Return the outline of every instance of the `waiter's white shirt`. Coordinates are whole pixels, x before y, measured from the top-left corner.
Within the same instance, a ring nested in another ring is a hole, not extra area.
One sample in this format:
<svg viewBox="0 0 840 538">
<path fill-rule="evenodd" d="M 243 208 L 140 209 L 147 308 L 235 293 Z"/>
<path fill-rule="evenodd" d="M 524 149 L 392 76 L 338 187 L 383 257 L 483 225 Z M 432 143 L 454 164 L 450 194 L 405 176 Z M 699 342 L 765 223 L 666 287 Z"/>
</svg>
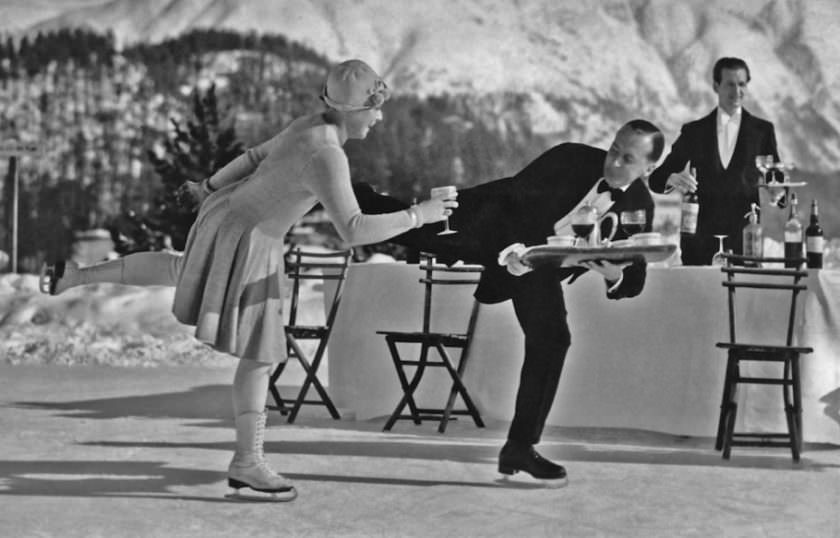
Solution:
<svg viewBox="0 0 840 538">
<path fill-rule="evenodd" d="M 742 117 L 742 108 L 738 107 L 731 116 L 719 107 L 717 108 L 717 136 L 719 156 L 724 168 L 728 167 L 732 157 L 740 128 Z"/>
</svg>

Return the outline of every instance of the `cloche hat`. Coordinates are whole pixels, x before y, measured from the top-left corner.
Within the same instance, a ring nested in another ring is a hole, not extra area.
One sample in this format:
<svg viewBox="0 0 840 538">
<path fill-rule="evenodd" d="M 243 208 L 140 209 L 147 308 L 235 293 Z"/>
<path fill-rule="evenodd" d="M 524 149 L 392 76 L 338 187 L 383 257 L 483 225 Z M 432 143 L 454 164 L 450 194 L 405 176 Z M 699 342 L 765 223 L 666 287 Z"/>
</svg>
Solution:
<svg viewBox="0 0 840 538">
<path fill-rule="evenodd" d="M 379 75 L 367 64 L 360 60 L 354 59 L 337 64 L 330 69 L 322 92 L 321 98 L 327 106 L 339 111 L 358 111 L 381 106 L 390 95 L 388 87 Z"/>
</svg>

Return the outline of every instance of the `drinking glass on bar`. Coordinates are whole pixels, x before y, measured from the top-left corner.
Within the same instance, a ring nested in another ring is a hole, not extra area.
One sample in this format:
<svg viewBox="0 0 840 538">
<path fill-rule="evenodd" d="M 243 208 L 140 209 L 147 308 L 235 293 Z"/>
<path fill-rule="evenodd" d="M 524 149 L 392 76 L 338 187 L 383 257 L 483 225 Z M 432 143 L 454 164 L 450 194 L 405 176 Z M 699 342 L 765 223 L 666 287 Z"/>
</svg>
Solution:
<svg viewBox="0 0 840 538">
<path fill-rule="evenodd" d="M 431 198 L 439 198 L 447 201 L 456 199 L 457 195 L 457 187 L 451 185 L 447 186 L 435 187 L 431 189 L 430 194 Z M 449 219 L 448 217 L 444 221 L 445 225 L 444 230 L 438 233 L 437 235 L 445 235 L 457 233 L 456 231 L 451 229 Z"/>
<path fill-rule="evenodd" d="M 724 239 L 728 237 L 727 235 L 713 235 L 718 241 L 718 250 L 712 258 L 711 263 L 712 266 L 722 266 L 726 265 L 726 259 L 724 256 L 725 253 L 724 248 Z"/>
</svg>

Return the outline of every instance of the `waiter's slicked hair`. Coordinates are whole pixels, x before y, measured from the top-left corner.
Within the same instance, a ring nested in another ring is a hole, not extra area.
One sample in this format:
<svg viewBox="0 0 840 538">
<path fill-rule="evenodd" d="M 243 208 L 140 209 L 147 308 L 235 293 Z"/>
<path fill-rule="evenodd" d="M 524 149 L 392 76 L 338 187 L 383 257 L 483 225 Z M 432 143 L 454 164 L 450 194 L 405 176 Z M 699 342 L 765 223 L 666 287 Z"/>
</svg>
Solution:
<svg viewBox="0 0 840 538">
<path fill-rule="evenodd" d="M 639 133 L 650 135 L 652 142 L 652 149 L 648 156 L 651 162 L 658 162 L 664 150 L 665 142 L 664 135 L 658 127 L 649 121 L 642 119 L 635 119 L 626 123 L 622 128 L 629 128 Z"/>
<path fill-rule="evenodd" d="M 720 83 L 722 78 L 722 73 L 723 69 L 735 70 L 740 69 L 744 69 L 748 83 L 751 79 L 750 71 L 746 62 L 740 58 L 732 57 L 723 57 L 717 60 L 713 68 L 713 81 L 716 83 Z"/>
</svg>

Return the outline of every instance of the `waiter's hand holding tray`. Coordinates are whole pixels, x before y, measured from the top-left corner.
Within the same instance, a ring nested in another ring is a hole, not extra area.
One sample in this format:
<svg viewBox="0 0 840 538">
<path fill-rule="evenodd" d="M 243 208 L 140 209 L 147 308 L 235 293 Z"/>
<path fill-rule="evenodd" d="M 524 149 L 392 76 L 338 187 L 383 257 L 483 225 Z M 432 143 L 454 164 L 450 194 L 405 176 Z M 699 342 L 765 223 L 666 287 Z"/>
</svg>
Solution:
<svg viewBox="0 0 840 538">
<path fill-rule="evenodd" d="M 663 261 L 670 257 L 676 250 L 676 245 L 664 242 L 660 233 L 637 233 L 632 239 L 616 241 L 596 247 L 588 246 L 571 246 L 565 237 L 559 237 L 553 236 L 548 238 L 547 244 L 530 247 L 524 250 L 520 255 L 522 262 L 533 267 L 545 265 L 552 265 L 558 267 L 566 267 L 578 265 L 583 262 L 605 260 L 615 264 L 642 261 L 648 263 Z"/>
</svg>

